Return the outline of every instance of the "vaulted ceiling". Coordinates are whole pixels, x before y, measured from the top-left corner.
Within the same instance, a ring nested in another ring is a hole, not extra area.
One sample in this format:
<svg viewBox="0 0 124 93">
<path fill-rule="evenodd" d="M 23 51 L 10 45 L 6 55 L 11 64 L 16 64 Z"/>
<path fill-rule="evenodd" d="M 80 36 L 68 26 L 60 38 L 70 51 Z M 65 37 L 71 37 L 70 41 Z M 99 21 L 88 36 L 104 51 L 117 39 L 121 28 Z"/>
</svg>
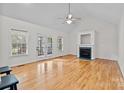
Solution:
<svg viewBox="0 0 124 93">
<path fill-rule="evenodd" d="M 3 15 L 18 19 L 22 20 L 36 24 L 52 28 L 57 30 L 64 31 L 68 31 L 72 30 L 77 27 L 79 23 L 75 24 L 68 25 L 66 24 L 62 24 L 64 21 L 57 19 L 61 17 L 63 18 L 66 17 L 66 16 L 68 12 L 68 4 L 66 3 L 39 3 L 41 4 L 31 3 L 26 4 L 24 3 L 20 4 L 14 3 L 8 4 L 10 3 L 2 4 L 1 2 L 0 7 L 0 14 Z M 103 21 L 113 24 L 118 24 L 122 13 L 124 9 L 124 4 L 110 4 L 105 3 L 101 4 L 95 3 L 97 4 L 77 3 L 72 3 L 71 6 L 71 10 L 72 14 L 76 17 L 81 17 L 83 22 L 85 16 L 91 16 Z"/>
</svg>

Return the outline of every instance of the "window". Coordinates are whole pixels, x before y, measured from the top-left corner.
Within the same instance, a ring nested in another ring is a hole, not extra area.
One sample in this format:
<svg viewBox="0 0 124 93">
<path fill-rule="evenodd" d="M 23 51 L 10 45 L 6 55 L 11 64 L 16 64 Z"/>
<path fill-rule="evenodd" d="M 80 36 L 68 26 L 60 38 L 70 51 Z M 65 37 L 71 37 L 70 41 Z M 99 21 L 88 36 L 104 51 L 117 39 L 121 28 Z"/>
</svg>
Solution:
<svg viewBox="0 0 124 93">
<path fill-rule="evenodd" d="M 44 38 L 42 36 L 38 36 L 38 47 L 37 48 L 38 56 L 40 56 L 44 55 L 44 51 L 45 45 Z"/>
<path fill-rule="evenodd" d="M 62 37 L 58 37 L 58 50 L 63 51 L 63 38 Z"/>
<path fill-rule="evenodd" d="M 11 47 L 12 45 L 11 50 L 11 55 L 14 56 L 20 55 L 24 55 L 28 53 L 27 48 L 27 32 L 25 31 L 18 30 L 12 29 L 11 34 Z"/>
<path fill-rule="evenodd" d="M 50 37 L 48 37 L 47 42 L 48 45 L 47 50 L 48 48 L 47 53 L 48 54 L 52 54 L 52 38 Z"/>
</svg>

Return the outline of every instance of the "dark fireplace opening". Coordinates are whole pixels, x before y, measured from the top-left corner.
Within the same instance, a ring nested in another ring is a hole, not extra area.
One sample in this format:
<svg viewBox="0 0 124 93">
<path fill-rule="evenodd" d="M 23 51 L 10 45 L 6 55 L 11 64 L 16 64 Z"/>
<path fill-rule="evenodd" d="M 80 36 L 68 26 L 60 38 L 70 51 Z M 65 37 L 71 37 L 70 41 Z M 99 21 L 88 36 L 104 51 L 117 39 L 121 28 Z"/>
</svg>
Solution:
<svg viewBox="0 0 124 93">
<path fill-rule="evenodd" d="M 91 59 L 91 48 L 89 47 L 80 47 L 79 52 L 79 54 L 80 58 L 89 59 Z"/>
</svg>

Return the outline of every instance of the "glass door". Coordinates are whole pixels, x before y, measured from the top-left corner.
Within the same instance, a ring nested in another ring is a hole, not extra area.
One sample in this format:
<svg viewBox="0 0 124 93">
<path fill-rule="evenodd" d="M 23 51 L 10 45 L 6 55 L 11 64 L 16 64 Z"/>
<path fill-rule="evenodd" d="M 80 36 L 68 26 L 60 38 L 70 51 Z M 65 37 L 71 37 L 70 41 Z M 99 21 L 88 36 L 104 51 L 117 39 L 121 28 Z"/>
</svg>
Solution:
<svg viewBox="0 0 124 93">
<path fill-rule="evenodd" d="M 48 37 L 47 40 L 47 55 L 53 54 L 52 53 L 52 37 Z"/>
<path fill-rule="evenodd" d="M 44 56 L 45 54 L 45 38 L 43 36 L 39 35 L 38 36 L 38 40 L 37 44 L 38 42 L 37 47 L 37 55 L 40 56 Z"/>
<path fill-rule="evenodd" d="M 52 37 L 43 37 L 43 36 L 39 34 L 38 36 L 37 43 L 37 50 L 36 48 L 37 52 L 37 56 L 40 56 L 38 57 L 43 56 L 45 57 L 53 53 L 53 49 L 52 45 L 53 41 L 52 43 Z"/>
</svg>

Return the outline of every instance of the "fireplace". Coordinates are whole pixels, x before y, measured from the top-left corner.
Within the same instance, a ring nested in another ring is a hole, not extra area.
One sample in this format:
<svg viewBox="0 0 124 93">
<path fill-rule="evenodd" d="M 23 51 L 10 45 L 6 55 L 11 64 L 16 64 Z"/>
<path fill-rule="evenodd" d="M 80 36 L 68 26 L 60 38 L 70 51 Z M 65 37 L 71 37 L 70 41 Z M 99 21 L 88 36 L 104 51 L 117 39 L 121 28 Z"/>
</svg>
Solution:
<svg viewBox="0 0 124 93">
<path fill-rule="evenodd" d="M 91 47 L 80 47 L 79 50 L 79 57 L 82 58 L 87 59 L 91 59 Z"/>
<path fill-rule="evenodd" d="M 83 31 L 78 34 L 77 51 L 77 57 L 84 59 L 94 60 L 96 55 L 96 51 L 95 53 L 96 48 L 95 50 L 96 47 L 95 42 L 96 44 L 95 39 L 95 31 Z"/>
</svg>

